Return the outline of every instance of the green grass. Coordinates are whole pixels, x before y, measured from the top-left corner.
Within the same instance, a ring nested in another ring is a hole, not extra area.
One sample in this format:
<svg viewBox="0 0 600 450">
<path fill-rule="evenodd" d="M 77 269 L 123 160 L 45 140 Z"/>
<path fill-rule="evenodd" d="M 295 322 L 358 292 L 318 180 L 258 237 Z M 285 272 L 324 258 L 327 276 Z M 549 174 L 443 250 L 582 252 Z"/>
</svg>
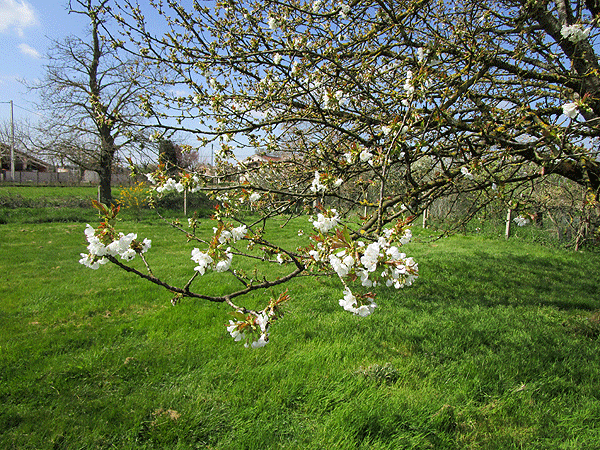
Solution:
<svg viewBox="0 0 600 450">
<path fill-rule="evenodd" d="M 85 198 L 96 198 L 98 190 L 97 186 L 55 186 L 51 187 L 45 186 L 0 186 L 0 197 L 21 196 L 19 197 L 30 199 L 55 199 L 72 197 Z"/>
<path fill-rule="evenodd" d="M 66 223 L 88 223 L 96 221 L 98 214 L 91 201 L 97 198 L 97 187 L 50 186 L 0 186 L 0 224 L 12 224 L 51 223 L 55 222 Z M 157 210 L 164 216 L 171 219 L 181 217 L 183 209 L 183 196 L 171 192 L 158 200 Z M 201 217 L 209 216 L 213 211 L 211 203 L 202 193 L 188 195 L 188 210 L 192 211 L 196 209 Z M 151 223 L 156 220 L 156 212 L 147 207 L 136 210 L 123 206 L 121 213 L 122 217 L 140 222 Z M 119 201 L 120 187 L 113 187 L 112 192 L 115 203 Z"/>
<path fill-rule="evenodd" d="M 560 251 L 515 240 L 508 242 L 476 236 L 459 236 L 431 242 L 415 227 L 416 240 L 405 249 L 418 260 L 422 277 L 409 289 L 380 291 L 377 310 L 367 318 L 356 317 L 340 309 L 341 285 L 332 278 L 299 278 L 289 285 L 292 300 L 286 307 L 286 315 L 272 327 L 271 342 L 263 349 L 249 350 L 234 342 L 225 330 L 228 308 L 187 298 L 174 308 L 168 292 L 107 265 L 94 272 L 77 263 L 79 252 L 85 250 L 84 223 L 14 223 L 0 224 L 0 449 L 87 448 L 152 449 L 178 448 L 237 449 L 361 449 L 501 449 L 596 448 L 600 439 L 600 334 L 598 253 Z M 154 240 L 148 259 L 168 281 L 186 280 L 194 264 L 188 259 L 192 246 L 165 225 L 125 220 L 123 229 Z M 226 277 L 209 276 L 199 280 L 216 292 L 235 283 Z M 299 242 L 294 229 L 287 231 L 275 227 L 267 231 L 280 234 L 294 246 Z M 279 292 L 269 292 L 244 300 L 251 305 Z M 308 231 L 308 222 L 295 224 Z"/>
</svg>

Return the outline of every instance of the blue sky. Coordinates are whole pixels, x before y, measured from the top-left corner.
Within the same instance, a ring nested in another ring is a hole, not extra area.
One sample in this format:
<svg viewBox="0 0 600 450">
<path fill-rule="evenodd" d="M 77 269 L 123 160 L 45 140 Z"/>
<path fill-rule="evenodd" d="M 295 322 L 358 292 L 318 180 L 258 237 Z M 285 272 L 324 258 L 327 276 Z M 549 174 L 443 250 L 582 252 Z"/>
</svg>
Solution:
<svg viewBox="0 0 600 450">
<path fill-rule="evenodd" d="M 54 41 L 60 41 L 70 35 L 85 36 L 88 23 L 84 15 L 68 13 L 68 0 L 0 0 L 0 124 L 9 123 L 11 115 L 10 100 L 14 102 L 14 120 L 16 124 L 28 122 L 34 125 L 44 119 L 43 113 L 38 112 L 36 104 L 39 100 L 36 91 L 29 92 L 20 80 L 31 82 L 43 78 L 47 61 L 46 56 Z M 202 158 L 209 158 L 211 148 L 199 150 Z"/>
<path fill-rule="evenodd" d="M 10 105 L 6 102 L 13 101 L 15 121 L 30 120 L 33 124 L 40 119 L 36 109 L 36 93 L 28 93 L 26 87 L 17 80 L 21 79 L 32 81 L 44 75 L 45 56 L 52 45 L 52 40 L 60 40 L 71 34 L 82 35 L 86 27 L 85 17 L 67 13 L 67 0 L 0 0 L 0 122 L 10 120 Z"/>
</svg>

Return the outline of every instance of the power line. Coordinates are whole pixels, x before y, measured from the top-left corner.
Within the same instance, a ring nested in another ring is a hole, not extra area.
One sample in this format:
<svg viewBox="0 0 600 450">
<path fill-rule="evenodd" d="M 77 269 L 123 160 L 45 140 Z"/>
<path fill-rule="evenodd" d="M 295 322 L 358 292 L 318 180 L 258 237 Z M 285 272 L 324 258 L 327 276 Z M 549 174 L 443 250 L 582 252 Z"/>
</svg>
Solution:
<svg viewBox="0 0 600 450">
<path fill-rule="evenodd" d="M 17 104 L 11 101 L 6 102 L 2 101 L 0 101 L 0 104 L 13 104 L 13 106 L 28 112 L 32 114 L 36 115 L 41 118 L 44 118 L 45 116 L 35 111 L 33 111 Z"/>
<path fill-rule="evenodd" d="M 41 118 L 44 118 L 45 116 L 37 112 L 33 111 L 30 110 L 24 107 L 20 106 L 16 104 L 15 105 L 16 107 L 28 112 L 36 115 Z"/>
</svg>

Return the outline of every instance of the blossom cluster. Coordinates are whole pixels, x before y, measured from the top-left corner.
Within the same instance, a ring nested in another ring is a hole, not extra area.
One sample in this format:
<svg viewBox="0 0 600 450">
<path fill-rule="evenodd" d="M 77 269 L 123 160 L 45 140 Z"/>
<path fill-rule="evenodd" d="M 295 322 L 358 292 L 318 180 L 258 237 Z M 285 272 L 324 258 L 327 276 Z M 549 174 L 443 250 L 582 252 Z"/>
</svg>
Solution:
<svg viewBox="0 0 600 450">
<path fill-rule="evenodd" d="M 327 174 L 320 174 L 319 171 L 315 171 L 313 180 L 311 184 L 310 190 L 314 193 L 325 192 L 331 185 L 336 188 L 343 184 L 343 179 L 339 178 L 333 180 L 333 178 Z"/>
<path fill-rule="evenodd" d="M 151 240 L 145 239 L 141 242 L 137 241 L 137 234 L 132 233 L 126 234 L 120 233 L 116 239 L 106 245 L 102 242 L 97 232 L 91 225 L 87 224 L 85 231 L 86 238 L 88 242 L 88 254 L 81 253 L 79 263 L 95 270 L 99 268 L 99 266 L 108 262 L 107 256 L 119 257 L 126 261 L 130 261 L 134 259 L 136 255 L 145 253 L 151 248 Z"/>
<path fill-rule="evenodd" d="M 207 267 L 211 267 L 216 272 L 224 272 L 230 269 L 232 258 L 231 250 L 229 246 L 224 252 L 221 252 L 221 259 L 216 260 L 207 252 L 201 252 L 198 248 L 194 248 L 191 253 L 191 258 L 197 265 L 194 269 L 202 275 L 204 275 Z"/>
<path fill-rule="evenodd" d="M 279 306 L 290 298 L 286 291 L 276 299 L 271 298 L 270 302 L 264 310 L 257 312 L 244 313 L 238 310 L 230 313 L 236 320 L 230 320 L 227 330 L 236 342 L 245 341 L 245 347 L 258 348 L 265 346 L 269 341 L 269 328 L 272 322 L 278 318 L 279 314 Z"/>
<path fill-rule="evenodd" d="M 251 203 L 254 203 L 261 199 L 262 195 L 261 194 L 257 192 L 252 192 L 254 193 L 250 194 L 249 199 Z"/>
<path fill-rule="evenodd" d="M 585 39 L 589 36 L 591 29 L 590 27 L 585 28 L 585 30 L 581 24 L 574 24 L 570 25 L 564 24 L 561 29 L 561 35 L 566 39 L 573 43 L 577 43 Z"/>
<path fill-rule="evenodd" d="M 154 190 L 160 194 L 166 193 L 171 191 L 175 191 L 182 194 L 187 188 L 190 192 L 194 193 L 200 190 L 202 186 L 201 185 L 200 180 L 197 175 L 182 177 L 180 181 L 177 181 L 171 177 L 164 179 L 152 173 L 147 173 L 146 177 L 150 183 L 154 184 Z"/>
<path fill-rule="evenodd" d="M 351 312 L 362 317 L 365 317 L 371 314 L 377 306 L 374 302 L 367 304 L 363 304 L 358 306 L 357 298 L 347 286 L 344 290 L 344 298 L 339 300 L 339 304 L 347 311 Z"/>
<path fill-rule="evenodd" d="M 345 161 L 349 164 L 353 164 L 357 162 L 363 163 L 367 163 L 372 166 L 374 165 L 374 154 L 367 149 L 361 149 L 356 148 L 344 153 L 343 157 Z M 385 129 L 391 131 L 391 128 L 387 128 Z"/>
<path fill-rule="evenodd" d="M 349 250 L 345 249 L 329 255 L 329 263 L 340 278 L 345 278 L 351 275 L 358 277 L 363 287 L 375 287 L 381 282 L 385 282 L 386 286 L 398 288 L 411 285 L 418 275 L 418 266 L 412 257 L 407 257 L 405 253 L 400 252 L 398 247 L 389 242 L 383 235 L 378 240 L 367 245 L 362 240 L 356 241 L 356 247 Z M 401 245 L 408 243 L 412 235 L 408 228 L 400 241 Z M 379 281 L 373 276 L 379 267 L 384 267 L 379 275 L 383 280 Z"/>
<path fill-rule="evenodd" d="M 331 209 L 325 212 L 325 214 L 321 213 L 317 213 L 317 219 L 312 221 L 314 227 L 323 234 L 327 233 L 334 228 L 339 224 L 339 217 L 338 213 L 336 209 Z"/>
<path fill-rule="evenodd" d="M 263 311 L 255 317 L 251 315 L 245 320 L 239 320 L 237 321 L 229 320 L 229 326 L 227 326 L 227 330 L 236 342 L 246 340 L 245 347 L 258 348 L 265 346 L 268 342 L 269 338 L 268 328 L 269 329 L 270 319 L 269 315 Z M 258 333 L 258 338 L 251 339 L 257 335 Z"/>
<path fill-rule="evenodd" d="M 212 228 L 215 234 L 216 246 L 212 246 L 205 252 L 200 251 L 198 248 L 194 248 L 191 253 L 191 258 L 197 265 L 194 269 L 201 275 L 205 274 L 207 268 L 211 267 L 214 272 L 224 272 L 230 269 L 232 258 L 231 247 L 223 248 L 224 244 L 234 243 L 245 237 L 248 231 L 246 225 L 242 225 L 229 230 L 222 226 L 218 228 Z"/>
<path fill-rule="evenodd" d="M 321 266 L 330 266 L 336 273 L 344 285 L 344 298 L 338 302 L 346 310 L 363 317 L 372 313 L 376 306 L 372 299 L 373 295 L 355 295 L 348 286 L 346 280 L 359 281 L 362 286 L 368 288 L 375 287 L 381 284 L 398 289 L 406 286 L 410 286 L 418 276 L 418 264 L 404 253 L 399 251 L 399 247 L 408 243 L 412 237 L 411 230 L 400 227 L 384 229 L 382 235 L 375 241 L 367 244 L 364 240 L 353 240 L 347 230 L 336 230 L 335 235 L 326 235 L 339 224 L 339 217 L 334 209 L 319 215 L 317 220 L 313 221 L 313 225 L 320 233 L 308 255 L 313 262 Z"/>
</svg>

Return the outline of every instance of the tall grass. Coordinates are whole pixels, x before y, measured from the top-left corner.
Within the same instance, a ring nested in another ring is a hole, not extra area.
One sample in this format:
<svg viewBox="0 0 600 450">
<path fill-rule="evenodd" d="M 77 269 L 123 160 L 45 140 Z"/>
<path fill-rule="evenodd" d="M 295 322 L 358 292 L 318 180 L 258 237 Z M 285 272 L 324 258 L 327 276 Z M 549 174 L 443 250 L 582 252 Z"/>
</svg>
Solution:
<svg viewBox="0 0 600 450">
<path fill-rule="evenodd" d="M 169 293 L 107 265 L 94 272 L 76 263 L 85 246 L 82 223 L 12 223 L 0 225 L 0 397 L 0 448 L 238 449 L 279 448 L 305 449 L 498 448 L 595 448 L 600 440 L 600 372 L 599 257 L 597 253 L 566 252 L 521 242 L 462 235 L 431 242 L 415 227 L 416 240 L 405 249 L 420 262 L 421 276 L 414 286 L 401 290 L 382 290 L 376 299 L 379 308 L 367 319 L 350 315 L 337 305 L 342 293 L 338 281 L 330 278 L 299 278 L 289 286 L 293 299 L 286 307 L 286 315 L 272 327 L 271 342 L 263 349 L 249 350 L 234 342 L 226 331 L 227 307 L 187 299 L 171 307 Z M 191 246 L 166 225 L 125 221 L 122 230 L 154 239 L 149 258 L 169 281 L 186 280 L 194 264 L 189 259 Z M 279 233 L 294 246 L 299 243 L 295 228 L 309 228 L 302 221 L 289 231 L 274 227 L 266 232 Z M 201 282 L 217 290 L 236 280 L 220 277 L 202 277 Z M 268 292 L 246 300 L 250 303 L 278 292 Z"/>
</svg>

